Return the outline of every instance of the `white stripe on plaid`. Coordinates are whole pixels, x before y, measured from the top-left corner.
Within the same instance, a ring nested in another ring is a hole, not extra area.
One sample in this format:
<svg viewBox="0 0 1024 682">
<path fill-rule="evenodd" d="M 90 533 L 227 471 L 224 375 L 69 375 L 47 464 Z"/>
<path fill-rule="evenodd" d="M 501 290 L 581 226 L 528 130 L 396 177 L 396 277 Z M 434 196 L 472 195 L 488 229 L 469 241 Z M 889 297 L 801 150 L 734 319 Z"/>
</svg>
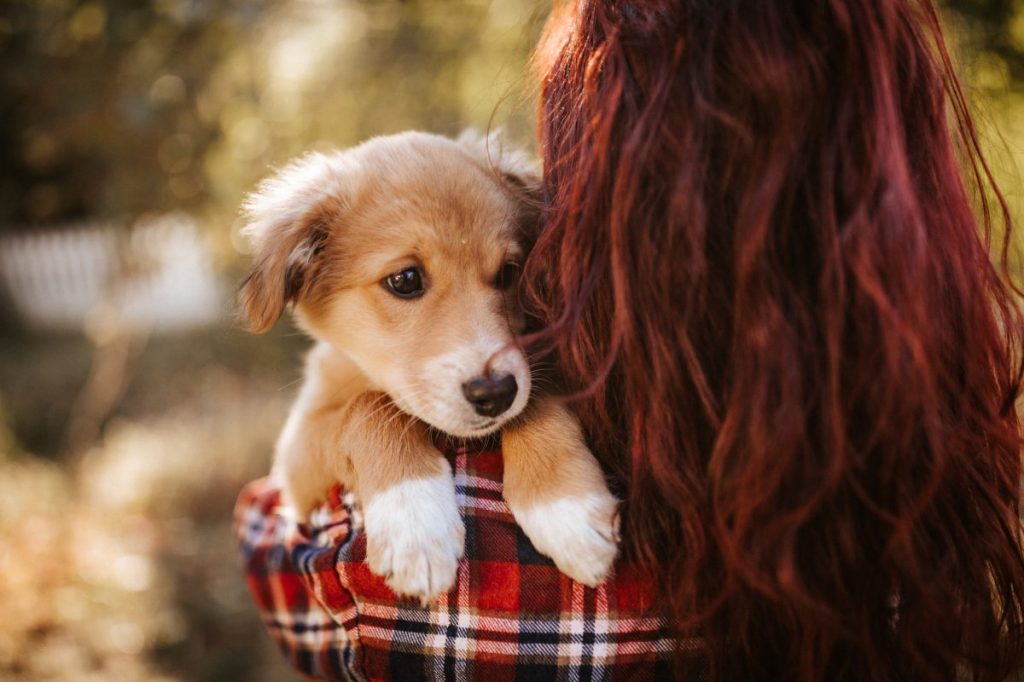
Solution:
<svg viewBox="0 0 1024 682">
<path fill-rule="evenodd" d="M 472 621 L 475 629 L 495 632 L 501 634 L 518 634 L 555 635 L 560 633 L 562 620 L 557 622 L 546 616 L 534 618 L 526 614 L 511 615 L 507 617 L 494 615 L 481 615 L 475 613 Z M 412 608 L 397 607 L 390 603 L 379 603 L 364 599 L 362 613 L 370 618 L 393 621 L 398 618 L 419 624 L 442 626 L 443 622 L 434 612 L 441 609 L 441 600 L 427 609 L 418 607 Z M 604 619 L 612 628 L 607 631 L 607 635 L 613 638 L 619 636 L 627 637 L 636 633 L 660 633 L 665 624 L 659 619 L 652 617 L 616 617 L 612 612 L 606 612 Z M 601 586 L 597 588 L 599 593 L 606 588 Z M 562 617 L 571 617 L 572 614 L 564 613 Z"/>
<path fill-rule="evenodd" d="M 473 476 L 466 473 L 465 469 L 467 462 L 459 462 L 459 458 L 464 458 L 468 455 L 460 453 L 456 457 L 456 465 L 457 469 L 454 475 L 455 485 L 464 488 L 469 487 L 482 490 L 486 490 L 501 494 L 503 490 L 501 483 L 490 479 Z"/>
<path fill-rule="evenodd" d="M 603 596 L 605 607 L 588 618 L 581 613 L 563 613 L 557 621 L 551 618 L 532 619 L 527 616 L 505 617 L 478 614 L 465 607 L 459 611 L 460 618 L 441 603 L 427 609 L 411 606 L 407 608 L 365 601 L 360 604 L 360 634 L 363 640 L 373 640 L 413 651 L 426 651 L 461 661 L 471 660 L 479 653 L 541 663 L 599 666 L 613 662 L 617 657 L 646 654 L 653 650 L 661 654 L 671 654 L 674 642 L 661 634 L 663 623 L 657 618 L 616 618 L 607 609 L 607 595 Z M 426 625 L 426 634 L 418 628 L 414 630 L 402 629 L 402 622 Z M 490 634 L 515 636 L 515 641 L 489 639 Z M 443 672 L 443 657 L 435 662 L 435 672 Z M 386 624 L 378 626 L 366 621 L 378 621 Z M 593 643 L 583 642 L 587 634 Z"/>
<path fill-rule="evenodd" d="M 500 483 L 484 478 L 469 475 L 464 472 L 465 462 L 458 462 L 459 458 L 463 458 L 467 455 L 460 454 L 456 456 L 456 462 L 457 472 L 454 477 L 456 490 L 456 500 L 459 507 L 464 512 L 472 510 L 478 510 L 501 514 L 511 514 L 509 507 L 501 495 L 502 488 Z M 496 494 L 493 498 L 476 494 L 477 491 L 488 491 Z"/>
<path fill-rule="evenodd" d="M 288 643 L 290 647 L 312 651 L 319 651 L 324 644 L 324 635 L 329 634 L 329 641 L 336 645 L 338 640 L 345 640 L 347 636 L 342 626 L 334 620 L 328 612 L 319 608 L 315 605 L 296 617 L 288 617 L 285 612 L 278 613 L 275 617 L 268 617 L 263 620 L 269 629 L 278 630 L 283 640 Z"/>
</svg>

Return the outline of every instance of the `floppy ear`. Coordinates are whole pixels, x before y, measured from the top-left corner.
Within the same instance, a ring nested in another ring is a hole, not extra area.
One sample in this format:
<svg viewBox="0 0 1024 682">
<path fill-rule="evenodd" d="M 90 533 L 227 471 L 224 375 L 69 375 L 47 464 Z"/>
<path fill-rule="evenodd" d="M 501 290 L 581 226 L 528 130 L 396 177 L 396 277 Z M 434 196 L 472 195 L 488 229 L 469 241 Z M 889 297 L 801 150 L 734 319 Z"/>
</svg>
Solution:
<svg viewBox="0 0 1024 682">
<path fill-rule="evenodd" d="M 528 249 L 536 238 L 540 220 L 540 213 L 543 203 L 542 178 L 538 163 L 524 151 L 513 147 L 506 142 L 500 130 L 495 130 L 485 136 L 474 129 L 470 128 L 462 132 L 456 141 L 498 175 L 500 181 L 516 198 L 520 206 L 520 220 L 522 236 Z"/>
<path fill-rule="evenodd" d="M 239 289 L 239 301 L 250 331 L 259 333 L 270 329 L 283 312 L 287 304 L 295 302 L 308 295 L 321 268 L 321 254 L 329 238 L 331 222 L 337 220 L 344 204 L 340 179 L 342 160 L 337 156 L 311 153 L 292 163 L 262 183 L 244 202 L 243 209 L 247 222 L 242 232 L 252 243 L 255 257 L 253 267 Z"/>
</svg>

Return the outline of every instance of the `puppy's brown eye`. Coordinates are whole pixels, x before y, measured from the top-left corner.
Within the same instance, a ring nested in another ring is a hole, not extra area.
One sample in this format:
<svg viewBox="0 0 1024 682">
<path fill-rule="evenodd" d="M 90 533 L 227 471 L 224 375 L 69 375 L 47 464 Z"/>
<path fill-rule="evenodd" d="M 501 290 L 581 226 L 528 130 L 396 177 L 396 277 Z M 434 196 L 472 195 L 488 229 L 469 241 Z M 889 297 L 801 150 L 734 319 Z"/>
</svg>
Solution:
<svg viewBox="0 0 1024 682">
<path fill-rule="evenodd" d="M 517 263 L 509 261 L 503 264 L 496 275 L 494 281 L 494 287 L 500 290 L 505 290 L 511 288 L 516 282 L 519 276 L 521 268 Z"/>
<path fill-rule="evenodd" d="M 409 299 L 421 296 L 424 292 L 424 287 L 422 274 L 419 268 L 408 268 L 401 271 L 389 275 L 382 280 L 382 285 L 391 293 L 401 298 Z"/>
</svg>

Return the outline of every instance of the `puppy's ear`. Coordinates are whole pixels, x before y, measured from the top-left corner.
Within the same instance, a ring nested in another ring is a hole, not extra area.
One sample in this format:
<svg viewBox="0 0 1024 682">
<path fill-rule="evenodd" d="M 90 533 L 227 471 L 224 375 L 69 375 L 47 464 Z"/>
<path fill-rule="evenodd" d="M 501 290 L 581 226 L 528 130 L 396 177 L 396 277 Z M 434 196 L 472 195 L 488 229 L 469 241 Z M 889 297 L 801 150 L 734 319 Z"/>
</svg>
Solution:
<svg viewBox="0 0 1024 682">
<path fill-rule="evenodd" d="M 474 129 L 470 128 L 462 132 L 456 141 L 496 173 L 503 184 L 516 198 L 521 207 L 520 218 L 523 239 L 531 246 L 536 237 L 543 200 L 542 179 L 539 164 L 523 150 L 514 148 L 506 142 L 500 130 L 495 130 L 485 136 Z"/>
<path fill-rule="evenodd" d="M 502 179 L 514 188 L 524 193 L 530 198 L 539 201 L 541 197 L 541 176 L 537 162 L 522 150 L 514 148 L 506 142 L 500 130 L 495 130 L 484 136 L 472 127 L 462 132 L 456 140 L 462 146 L 492 169 L 499 173 Z"/>
<path fill-rule="evenodd" d="M 242 231 L 253 246 L 254 264 L 239 290 L 239 300 L 249 330 L 258 333 L 270 329 L 283 312 L 287 304 L 295 302 L 308 295 L 322 267 L 321 254 L 328 240 L 332 223 L 338 220 L 344 208 L 338 157 L 312 153 L 292 163 L 264 182 L 244 201 L 243 211 L 247 221 Z"/>
</svg>

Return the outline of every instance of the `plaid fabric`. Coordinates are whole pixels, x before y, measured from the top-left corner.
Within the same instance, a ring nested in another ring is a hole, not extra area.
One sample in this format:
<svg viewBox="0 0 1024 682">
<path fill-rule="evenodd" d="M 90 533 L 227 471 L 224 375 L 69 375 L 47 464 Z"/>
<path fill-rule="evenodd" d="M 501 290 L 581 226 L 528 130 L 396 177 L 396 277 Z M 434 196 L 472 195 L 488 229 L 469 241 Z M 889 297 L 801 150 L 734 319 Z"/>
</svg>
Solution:
<svg viewBox="0 0 1024 682">
<path fill-rule="evenodd" d="M 516 524 L 501 495 L 502 461 L 499 449 L 471 450 L 464 446 L 449 453 L 466 530 L 465 558 L 460 564 L 454 588 L 425 609 L 414 602 L 397 598 L 365 565 L 365 541 L 357 511 L 349 500 L 334 499 L 314 514 L 309 528 L 300 529 L 277 514 L 278 492 L 266 478 L 251 483 L 242 491 L 236 507 L 236 530 L 242 546 L 248 584 L 270 632 L 292 664 L 311 677 L 345 680 L 636 680 L 671 679 L 673 642 L 666 633 L 665 621 L 653 614 L 651 589 L 628 566 L 618 565 L 612 578 L 594 590 L 561 575 L 551 561 L 536 552 Z"/>
</svg>

